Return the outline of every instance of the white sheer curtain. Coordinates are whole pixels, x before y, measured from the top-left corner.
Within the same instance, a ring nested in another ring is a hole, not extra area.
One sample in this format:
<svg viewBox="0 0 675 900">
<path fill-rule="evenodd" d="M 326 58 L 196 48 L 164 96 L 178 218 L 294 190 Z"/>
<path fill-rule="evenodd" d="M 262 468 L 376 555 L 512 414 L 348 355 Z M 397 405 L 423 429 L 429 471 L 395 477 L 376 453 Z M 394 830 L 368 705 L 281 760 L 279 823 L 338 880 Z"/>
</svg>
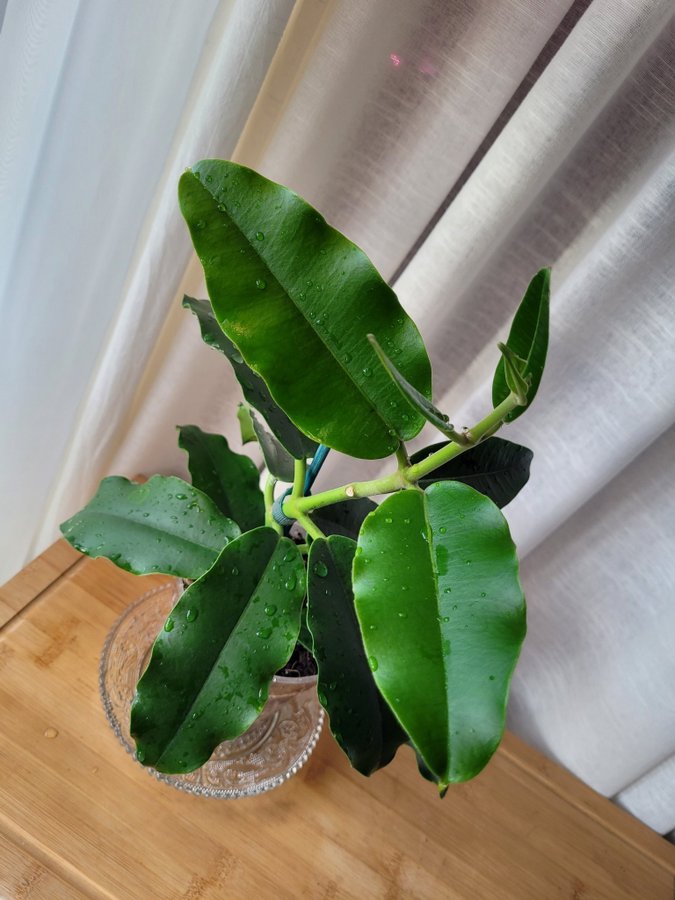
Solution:
<svg viewBox="0 0 675 900">
<path fill-rule="evenodd" d="M 675 829 L 675 564 L 671 541 L 675 519 L 675 312 L 675 17 L 671 0 L 403 0 L 270 2 L 202 3 L 199 16 L 187 2 L 131 5 L 118 33 L 105 27 L 118 6 L 10 2 L 1 38 L 13 47 L 0 83 L 7 148 L 1 157 L 0 188 L 16 213 L 7 230 L 3 321 L 9 323 L 4 420 L 8 503 L 6 575 L 54 537 L 56 523 L 85 500 L 102 474 L 183 470 L 173 425 L 191 421 L 234 437 L 237 391 L 222 359 L 202 348 L 192 318 L 178 309 L 179 293 L 204 291 L 174 202 L 176 174 L 204 154 L 232 156 L 295 188 L 367 250 L 420 326 L 433 356 L 437 399 L 462 424 L 487 409 L 495 347 L 530 276 L 542 264 L 554 265 L 551 360 L 535 406 L 507 433 L 536 451 L 531 483 L 506 511 L 521 552 L 531 622 L 510 705 L 510 727 L 662 833 Z M 334 453 L 322 476 L 325 482 L 349 477 L 349 464 Z"/>
</svg>

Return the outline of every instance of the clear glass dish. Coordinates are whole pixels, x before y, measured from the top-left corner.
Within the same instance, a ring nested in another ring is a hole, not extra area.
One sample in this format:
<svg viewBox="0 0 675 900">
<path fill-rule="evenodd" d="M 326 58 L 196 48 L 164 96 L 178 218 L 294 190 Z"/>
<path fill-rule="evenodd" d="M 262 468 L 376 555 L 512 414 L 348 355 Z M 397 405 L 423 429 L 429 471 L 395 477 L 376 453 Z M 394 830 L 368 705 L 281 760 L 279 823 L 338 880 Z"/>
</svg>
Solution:
<svg viewBox="0 0 675 900">
<path fill-rule="evenodd" d="M 158 779 L 178 789 L 199 795 L 217 798 L 237 798 L 258 794 L 280 786 L 306 763 L 316 744 L 323 726 L 324 712 L 318 700 L 315 675 L 307 677 L 274 677 L 267 702 L 261 714 L 248 731 L 234 740 L 222 742 L 203 766 L 191 773 L 179 775 L 166 775 L 146 766 L 147 771 Z M 130 606 L 114 624 L 106 639 L 100 658 L 99 686 L 105 712 L 111 727 L 127 751 L 135 757 L 135 746 L 129 732 L 129 715 L 137 681 L 146 667 L 153 642 L 184 588 L 181 581 L 175 579 L 146 593 Z"/>
</svg>

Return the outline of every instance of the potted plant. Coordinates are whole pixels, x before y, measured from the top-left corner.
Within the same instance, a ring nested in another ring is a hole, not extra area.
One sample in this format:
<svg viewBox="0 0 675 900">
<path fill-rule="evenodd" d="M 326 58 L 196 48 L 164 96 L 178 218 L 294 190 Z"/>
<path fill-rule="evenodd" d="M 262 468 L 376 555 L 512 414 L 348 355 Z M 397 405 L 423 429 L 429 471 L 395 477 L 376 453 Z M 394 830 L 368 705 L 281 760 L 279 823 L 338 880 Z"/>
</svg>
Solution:
<svg viewBox="0 0 675 900">
<path fill-rule="evenodd" d="M 414 746 L 422 774 L 436 782 L 440 792 L 479 773 L 500 743 L 510 680 L 526 630 L 525 602 L 519 581 L 517 556 L 501 509 L 527 482 L 532 451 L 493 435 L 531 404 L 541 379 L 548 342 L 549 269 L 535 274 L 516 314 L 494 376 L 491 411 L 472 427 L 457 430 L 431 402 L 431 366 L 419 331 L 365 255 L 293 192 L 236 163 L 206 159 L 184 172 L 179 185 L 180 205 L 205 272 L 210 301 L 185 298 L 184 305 L 197 316 L 204 341 L 228 357 L 246 400 L 238 411 L 244 440 L 258 439 L 269 471 L 262 491 L 254 463 L 229 449 L 225 439 L 188 425 L 179 429 L 179 445 L 187 451 L 192 483 L 158 474 L 142 485 L 118 477 L 104 478 L 92 502 L 61 526 L 66 539 L 83 554 L 102 556 L 134 574 L 165 573 L 190 582 L 156 638 L 149 664 L 138 684 L 130 719 L 139 761 L 164 773 L 188 772 L 204 764 L 216 746 L 245 732 L 260 714 L 275 674 L 301 645 L 312 653 L 318 669 L 318 692 L 335 738 L 357 770 L 366 776 L 389 763 L 402 742 Z M 359 459 L 393 458 L 388 475 L 313 491 L 329 447 Z M 444 439 L 410 456 L 405 445 L 429 421 Z"/>
</svg>

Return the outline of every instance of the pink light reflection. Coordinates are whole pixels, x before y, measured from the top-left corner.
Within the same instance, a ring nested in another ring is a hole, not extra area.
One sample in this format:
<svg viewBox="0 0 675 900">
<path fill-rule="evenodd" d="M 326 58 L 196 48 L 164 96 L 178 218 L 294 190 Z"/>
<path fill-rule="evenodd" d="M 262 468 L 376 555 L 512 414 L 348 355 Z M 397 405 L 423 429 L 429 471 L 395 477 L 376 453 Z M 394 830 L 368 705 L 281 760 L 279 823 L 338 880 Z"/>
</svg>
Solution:
<svg viewBox="0 0 675 900">
<path fill-rule="evenodd" d="M 390 53 L 389 58 L 393 65 L 396 67 L 400 66 L 401 62 L 401 61 L 400 57 L 396 54 L 394 53 Z"/>
</svg>

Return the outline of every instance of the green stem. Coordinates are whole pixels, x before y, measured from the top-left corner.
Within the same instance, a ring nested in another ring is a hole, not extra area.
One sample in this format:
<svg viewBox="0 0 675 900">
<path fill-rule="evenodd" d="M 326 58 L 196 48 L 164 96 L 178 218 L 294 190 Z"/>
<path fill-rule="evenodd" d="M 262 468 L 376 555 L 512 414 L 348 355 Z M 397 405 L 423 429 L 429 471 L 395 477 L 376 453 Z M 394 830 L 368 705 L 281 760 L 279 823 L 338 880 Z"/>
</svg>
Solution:
<svg viewBox="0 0 675 900">
<path fill-rule="evenodd" d="M 401 441 L 396 451 L 396 458 L 398 462 L 398 468 L 401 472 L 406 469 L 410 466 L 410 461 L 405 444 Z"/>
<path fill-rule="evenodd" d="M 277 482 L 277 479 L 269 473 L 268 473 L 264 488 L 265 518 L 265 525 L 274 529 L 278 534 L 283 535 L 283 528 L 274 519 L 272 513 L 272 508 L 275 502 L 274 493 Z"/>
<path fill-rule="evenodd" d="M 306 512 L 349 499 L 361 498 L 392 492 L 409 487 L 423 477 L 476 444 L 486 435 L 495 433 L 503 422 L 507 414 L 520 404 L 516 396 L 511 394 L 506 399 L 466 433 L 467 443 L 463 444 L 452 442 L 418 463 L 401 468 L 401 461 L 398 452 L 399 468 L 394 472 L 381 478 L 362 482 L 356 482 L 308 497 L 291 496 L 284 502 L 284 512 L 290 517 L 295 518 L 306 528 L 300 517 L 306 518 Z"/>
<path fill-rule="evenodd" d="M 294 480 L 290 497 L 293 499 L 301 498 L 304 493 L 304 488 L 306 472 L 306 459 L 296 459 L 294 462 Z"/>
<path fill-rule="evenodd" d="M 307 514 L 299 510 L 294 517 L 298 523 L 313 540 L 327 537 L 322 530 L 317 526 L 315 524 Z M 288 499 L 284 505 L 284 511 L 286 512 L 288 505 Z"/>
<path fill-rule="evenodd" d="M 324 533 L 315 525 L 305 511 L 300 509 L 295 510 L 295 504 L 303 500 L 306 471 L 306 459 L 295 460 L 294 469 L 294 480 L 290 496 L 285 499 L 283 506 L 284 512 L 288 515 L 287 509 L 294 508 L 294 513 L 288 517 L 295 519 L 305 530 L 308 535 L 314 539 L 325 537 Z"/>
</svg>

